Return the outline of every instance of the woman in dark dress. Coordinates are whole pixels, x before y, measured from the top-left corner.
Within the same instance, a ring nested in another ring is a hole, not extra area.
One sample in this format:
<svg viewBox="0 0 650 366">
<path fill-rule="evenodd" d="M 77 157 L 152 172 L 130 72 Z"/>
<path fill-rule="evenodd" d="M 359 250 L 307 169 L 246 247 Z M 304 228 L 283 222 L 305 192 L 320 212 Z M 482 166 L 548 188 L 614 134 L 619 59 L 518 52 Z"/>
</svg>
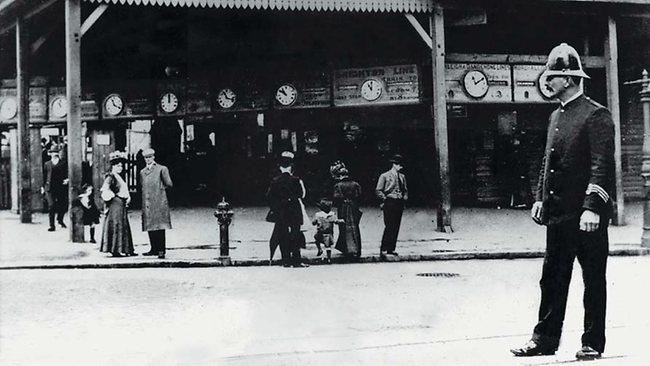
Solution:
<svg viewBox="0 0 650 366">
<path fill-rule="evenodd" d="M 337 209 L 338 218 L 344 220 L 344 223 L 339 225 L 339 234 L 335 248 L 351 258 L 359 258 L 361 254 L 361 241 L 359 225 L 362 213 L 359 209 L 358 204 L 358 200 L 361 195 L 361 186 L 349 177 L 347 168 L 341 164 L 338 168 L 333 169 L 332 173 L 337 181 L 334 186 L 333 193 L 333 201 Z"/>
<path fill-rule="evenodd" d="M 119 151 L 111 153 L 109 157 L 111 166 L 111 172 L 107 174 L 101 189 L 101 196 L 105 203 L 108 209 L 104 221 L 100 251 L 110 253 L 116 257 L 138 255 L 134 251 L 132 236 L 127 213 L 127 206 L 130 201 L 130 197 L 128 185 L 120 175 L 124 169 L 125 155 Z"/>
</svg>

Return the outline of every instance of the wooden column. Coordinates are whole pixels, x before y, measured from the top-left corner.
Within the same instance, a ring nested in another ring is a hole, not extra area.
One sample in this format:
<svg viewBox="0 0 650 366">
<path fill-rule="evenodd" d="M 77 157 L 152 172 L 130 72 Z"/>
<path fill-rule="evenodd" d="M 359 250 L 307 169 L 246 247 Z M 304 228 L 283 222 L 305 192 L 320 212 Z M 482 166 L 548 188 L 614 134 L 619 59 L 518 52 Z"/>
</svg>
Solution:
<svg viewBox="0 0 650 366">
<path fill-rule="evenodd" d="M 434 132 L 440 183 L 440 195 L 437 210 L 437 228 L 439 231 L 452 232 L 449 159 L 446 96 L 445 73 L 445 55 L 444 14 L 443 9 L 440 5 L 436 5 L 434 12 L 430 17 L 430 34 L 432 41 L 432 68 L 433 90 L 433 100 L 432 104 Z"/>
<path fill-rule="evenodd" d="M 40 141 L 41 138 L 40 127 L 32 127 L 29 128 L 30 140 L 31 168 L 31 192 L 32 198 L 31 203 L 33 211 L 42 211 L 44 207 L 43 202 L 43 195 L 40 191 L 44 184 L 43 177 L 42 147 Z"/>
<path fill-rule="evenodd" d="M 622 167 L 621 130 L 620 111 L 618 65 L 617 32 L 616 20 L 611 15 L 608 19 L 608 30 L 604 45 L 605 55 L 606 77 L 608 102 L 607 100 L 608 108 L 611 113 L 615 128 L 615 168 L 616 190 L 615 215 L 613 219 L 613 224 L 621 226 L 625 225 L 624 216 L 624 196 L 622 180 Z"/>
<path fill-rule="evenodd" d="M 19 213 L 19 167 L 20 163 L 18 149 L 18 145 L 17 130 L 13 128 L 9 130 L 10 159 L 10 169 L 11 203 L 11 211 L 14 213 Z"/>
<path fill-rule="evenodd" d="M 30 45 L 28 27 L 25 20 L 18 18 L 16 22 L 16 73 L 17 95 L 17 121 L 18 167 L 19 177 L 18 181 L 19 209 L 21 223 L 32 223 L 32 204 L 31 173 L 29 123 L 29 62 L 28 58 L 30 51 Z"/>
<path fill-rule="evenodd" d="M 81 103 L 81 74 L 80 63 L 81 17 L 80 0 L 65 0 L 65 36 L 66 58 L 66 96 L 68 104 L 67 118 L 68 150 L 69 203 L 73 200 L 81 190 L 82 178 L 82 144 Z M 83 222 L 73 214 L 71 209 L 70 240 L 74 242 L 84 242 Z"/>
</svg>

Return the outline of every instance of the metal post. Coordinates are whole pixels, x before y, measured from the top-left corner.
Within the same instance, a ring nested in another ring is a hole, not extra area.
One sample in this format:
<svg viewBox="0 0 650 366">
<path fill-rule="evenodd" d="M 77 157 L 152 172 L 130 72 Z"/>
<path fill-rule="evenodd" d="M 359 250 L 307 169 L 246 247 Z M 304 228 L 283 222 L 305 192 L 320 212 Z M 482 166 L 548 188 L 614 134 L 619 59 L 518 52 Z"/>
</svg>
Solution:
<svg viewBox="0 0 650 366">
<path fill-rule="evenodd" d="M 232 220 L 234 213 L 230 208 L 230 204 L 226 202 L 224 197 L 221 202 L 217 205 L 217 209 L 214 213 L 214 215 L 217 219 L 219 223 L 220 239 L 220 256 L 219 258 L 223 264 L 230 264 L 229 249 L 229 226 Z"/>
<path fill-rule="evenodd" d="M 644 247 L 650 247 L 650 80 L 647 70 L 643 70 L 641 79 L 634 81 L 626 82 L 625 85 L 637 84 L 641 84 L 642 88 L 640 92 L 640 101 L 643 107 L 644 134 L 643 147 L 643 156 L 641 174 L 644 179 L 644 214 L 643 227 L 641 239 L 641 245 Z"/>
</svg>

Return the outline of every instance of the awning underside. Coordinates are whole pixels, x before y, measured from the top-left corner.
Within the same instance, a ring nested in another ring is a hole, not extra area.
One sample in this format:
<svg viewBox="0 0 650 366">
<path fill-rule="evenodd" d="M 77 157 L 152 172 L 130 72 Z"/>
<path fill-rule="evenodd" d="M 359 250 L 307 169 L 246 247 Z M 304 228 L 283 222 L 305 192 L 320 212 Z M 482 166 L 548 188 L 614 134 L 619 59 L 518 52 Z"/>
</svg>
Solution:
<svg viewBox="0 0 650 366">
<path fill-rule="evenodd" d="M 401 12 L 416 13 L 433 11 L 433 0 L 83 0 L 88 2 L 129 5 L 149 5 L 181 7 L 247 9 L 295 10 L 318 11 L 341 11 L 364 12 Z"/>
</svg>

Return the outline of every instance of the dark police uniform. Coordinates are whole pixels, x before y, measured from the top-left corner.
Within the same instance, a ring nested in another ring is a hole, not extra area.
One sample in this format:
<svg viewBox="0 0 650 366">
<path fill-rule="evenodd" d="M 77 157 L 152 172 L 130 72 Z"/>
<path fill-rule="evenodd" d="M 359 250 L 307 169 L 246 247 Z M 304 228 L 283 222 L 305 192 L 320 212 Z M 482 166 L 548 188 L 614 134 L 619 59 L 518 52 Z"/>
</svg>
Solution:
<svg viewBox="0 0 650 366">
<path fill-rule="evenodd" d="M 582 344 L 587 345 L 602 353 L 605 345 L 606 280 L 605 275 L 608 250 L 608 221 L 612 211 L 612 200 L 608 194 L 614 192 L 614 126 L 609 110 L 584 96 L 583 94 L 554 111 L 550 117 L 545 154 L 540 174 L 536 200 L 542 202 L 542 223 L 547 226 L 546 252 L 540 284 L 541 294 L 538 323 L 534 328 L 533 340 L 546 348 L 558 349 L 565 312 L 567 297 L 574 259 L 577 257 L 583 271 L 585 316 Z M 585 210 L 590 210 L 600 215 L 600 224 L 595 232 L 586 232 L 579 229 L 580 217 Z"/>
</svg>

